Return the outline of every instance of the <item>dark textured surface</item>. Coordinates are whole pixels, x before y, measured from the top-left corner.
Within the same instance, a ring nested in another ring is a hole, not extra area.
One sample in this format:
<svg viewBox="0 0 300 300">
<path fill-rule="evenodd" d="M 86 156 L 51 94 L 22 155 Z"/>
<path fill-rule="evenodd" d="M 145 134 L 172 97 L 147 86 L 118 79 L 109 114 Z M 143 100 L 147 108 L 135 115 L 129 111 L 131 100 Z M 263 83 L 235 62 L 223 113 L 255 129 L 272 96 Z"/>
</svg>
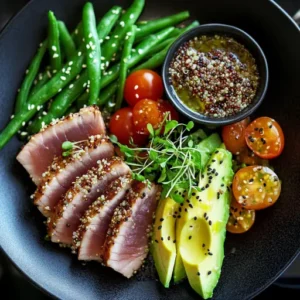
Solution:
<svg viewBox="0 0 300 300">
<path fill-rule="evenodd" d="M 259 214 L 255 226 L 248 234 L 239 236 L 228 235 L 226 246 L 226 257 L 220 283 L 215 292 L 215 299 L 242 299 L 250 297 L 272 282 L 277 277 L 296 254 L 300 244 L 300 195 L 300 155 L 298 150 L 300 146 L 300 92 L 298 88 L 298 79 L 300 42 L 298 30 L 285 15 L 270 2 L 258 0 L 248 1 L 177 1 L 170 6 L 170 1 L 159 1 L 159 10 L 157 11 L 156 1 L 148 1 L 145 17 L 161 16 L 184 9 L 190 9 L 202 23 L 215 22 L 222 22 L 240 27 L 248 32 L 259 42 L 266 54 L 270 65 L 270 87 L 265 101 L 256 115 L 270 115 L 280 122 L 286 135 L 287 145 L 282 157 L 273 164 L 283 181 L 283 195 L 275 206 Z M 70 255 L 68 250 L 64 250 L 43 240 L 44 233 L 43 220 L 31 204 L 29 198 L 32 188 L 24 171 L 20 168 L 14 158 L 20 145 L 15 138 L 0 154 L 0 234 L 0 244 L 15 263 L 31 278 L 53 294 L 64 299 L 141 299 L 189 299 L 198 298 L 185 283 L 166 291 L 153 277 L 154 271 L 150 264 L 144 273 L 129 281 L 107 269 L 102 269 L 97 263 L 83 266 Z M 21 80 L 22 75 L 45 31 L 47 9 L 53 9 L 59 17 L 74 25 L 79 18 L 83 0 L 57 0 L 53 1 L 35 0 L 6 28 L 0 39 L 0 129 L 7 121 L 11 113 L 16 90 Z M 97 1 L 96 6 L 99 16 L 111 5 L 112 1 Z M 126 6 L 129 1 L 113 1 Z M 231 253 L 234 248 L 236 253 Z"/>
</svg>

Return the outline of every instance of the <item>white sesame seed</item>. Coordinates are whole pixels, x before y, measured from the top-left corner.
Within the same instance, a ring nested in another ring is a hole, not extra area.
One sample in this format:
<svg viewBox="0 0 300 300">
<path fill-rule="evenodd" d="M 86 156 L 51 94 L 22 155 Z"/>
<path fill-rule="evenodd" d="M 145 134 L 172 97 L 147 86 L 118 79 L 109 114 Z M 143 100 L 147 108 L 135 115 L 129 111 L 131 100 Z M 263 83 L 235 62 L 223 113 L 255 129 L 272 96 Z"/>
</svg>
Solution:
<svg viewBox="0 0 300 300">
<path fill-rule="evenodd" d="M 92 33 L 89 33 L 89 36 L 87 37 L 91 38 L 92 37 Z"/>
<path fill-rule="evenodd" d="M 68 88 L 72 89 L 74 86 L 74 84 L 72 84 L 68 86 L 70 87 Z"/>
<path fill-rule="evenodd" d="M 64 76 L 59 77 L 61 78 L 61 80 L 65 81 L 66 79 L 66 77 Z"/>
<path fill-rule="evenodd" d="M 87 85 L 87 83 L 84 83 L 83 85 L 84 89 Z"/>
<path fill-rule="evenodd" d="M 73 61 L 70 61 L 69 64 L 69 66 L 72 66 L 73 65 Z"/>
<path fill-rule="evenodd" d="M 18 94 L 20 91 L 20 87 L 18 90 Z"/>
<path fill-rule="evenodd" d="M 104 64 L 108 67 L 109 66 L 109 62 L 108 61 Z"/>
<path fill-rule="evenodd" d="M 113 42 L 112 47 L 116 47 L 116 44 L 114 43 Z"/>
<path fill-rule="evenodd" d="M 11 115 L 11 119 L 13 119 L 15 115 Z"/>
<path fill-rule="evenodd" d="M 123 21 L 121 21 L 120 24 L 121 27 L 124 27 L 125 26 L 125 22 Z"/>
<path fill-rule="evenodd" d="M 90 49 L 90 45 L 88 43 L 86 46 L 87 49 Z"/>
<path fill-rule="evenodd" d="M 42 47 L 43 45 L 43 43 L 40 43 L 39 46 Z"/>
<path fill-rule="evenodd" d="M 76 77 L 76 81 L 77 80 L 80 78 L 80 74 L 79 73 Z"/>
<path fill-rule="evenodd" d="M 88 65 L 84 64 L 83 63 L 82 68 L 86 68 L 87 66 Z"/>
<path fill-rule="evenodd" d="M 25 136 L 29 134 L 28 133 L 24 131 L 22 133 L 21 131 L 21 136 Z"/>
<path fill-rule="evenodd" d="M 23 128 L 26 124 L 26 122 L 22 122 L 22 123 Z"/>
<path fill-rule="evenodd" d="M 30 73 L 29 72 L 28 68 L 26 71 L 26 74 Z"/>
<path fill-rule="evenodd" d="M 52 77 L 51 73 L 48 69 L 47 74 L 47 75 L 50 79 Z"/>
<path fill-rule="evenodd" d="M 138 98 L 139 98 L 139 94 L 135 94 L 135 97 Z"/>
<path fill-rule="evenodd" d="M 90 53 L 89 56 L 91 58 L 95 57 L 94 56 L 94 53 Z"/>
<path fill-rule="evenodd" d="M 110 36 L 105 37 L 106 40 L 109 40 L 110 38 Z"/>
<path fill-rule="evenodd" d="M 82 52 L 79 51 L 78 54 L 79 58 L 82 54 Z"/>
<path fill-rule="evenodd" d="M 59 56 L 56 52 L 53 56 L 53 58 L 58 58 Z"/>
<path fill-rule="evenodd" d="M 57 91 L 60 92 L 62 91 L 62 88 L 61 88 Z"/>
<path fill-rule="evenodd" d="M 138 53 L 141 54 L 143 53 L 143 50 L 142 49 L 138 49 Z"/>
<path fill-rule="evenodd" d="M 52 72 L 53 74 L 57 73 L 57 70 L 53 70 Z"/>
<path fill-rule="evenodd" d="M 137 28 L 137 31 L 141 31 L 141 29 L 139 28 Z"/>
<path fill-rule="evenodd" d="M 57 50 L 57 47 L 53 45 L 52 47 L 51 47 L 54 52 L 58 51 Z"/>
<path fill-rule="evenodd" d="M 134 90 L 136 90 L 140 87 L 137 85 L 136 85 L 134 86 Z"/>
<path fill-rule="evenodd" d="M 94 45 L 92 45 L 91 48 L 93 50 L 95 50 L 96 46 Z"/>
<path fill-rule="evenodd" d="M 94 64 L 95 62 L 95 65 L 98 61 L 99 60 L 95 58 L 93 61 Z"/>
<path fill-rule="evenodd" d="M 130 19 L 133 19 L 134 18 L 134 14 L 131 14 L 130 17 Z"/>
<path fill-rule="evenodd" d="M 75 32 L 76 35 L 78 35 L 78 29 L 76 29 Z"/>
<path fill-rule="evenodd" d="M 101 39 L 99 41 L 101 45 L 103 43 L 103 39 Z"/>
<path fill-rule="evenodd" d="M 35 107 L 35 105 L 32 104 L 30 108 L 32 111 Z"/>
</svg>

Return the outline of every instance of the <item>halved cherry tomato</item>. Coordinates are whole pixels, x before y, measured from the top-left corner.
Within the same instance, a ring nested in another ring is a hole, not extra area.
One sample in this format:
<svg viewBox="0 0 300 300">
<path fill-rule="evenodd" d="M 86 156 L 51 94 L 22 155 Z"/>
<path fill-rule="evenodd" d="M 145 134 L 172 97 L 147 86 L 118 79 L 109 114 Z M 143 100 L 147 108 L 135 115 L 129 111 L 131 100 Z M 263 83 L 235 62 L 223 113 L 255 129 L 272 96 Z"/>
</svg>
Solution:
<svg viewBox="0 0 300 300">
<path fill-rule="evenodd" d="M 243 233 L 247 231 L 253 226 L 255 219 L 255 211 L 253 210 L 248 210 L 246 209 L 241 205 L 232 197 L 230 208 L 230 216 L 227 225 L 227 231 L 231 232 L 232 233 Z"/>
<path fill-rule="evenodd" d="M 133 111 L 133 122 L 135 131 L 140 134 L 149 134 L 149 132 L 147 128 L 147 124 L 151 124 L 155 130 L 156 129 L 160 126 L 160 125 L 163 119 L 163 116 L 161 112 L 157 101 L 149 100 L 150 99 L 145 99 L 140 101 L 134 106 Z"/>
<path fill-rule="evenodd" d="M 143 99 L 148 99 L 157 100 L 162 97 L 164 91 L 162 79 L 160 75 L 153 71 L 145 69 L 146 70 L 139 70 L 130 74 L 126 80 L 124 91 L 124 97 L 128 104 L 133 107 L 137 102 Z"/>
<path fill-rule="evenodd" d="M 281 190 L 281 184 L 277 176 L 274 171 L 267 167 L 261 166 L 251 166 L 240 169 L 235 175 L 232 186 L 234 196 L 238 203 L 242 205 L 244 208 L 258 210 L 266 208 L 274 204 L 277 200 L 280 194 Z"/>
<path fill-rule="evenodd" d="M 247 147 L 247 145 L 245 139 L 245 130 L 247 126 L 248 126 L 250 122 L 250 121 L 249 117 L 239 122 L 229 125 L 224 126 L 222 129 L 222 136 L 223 142 L 224 142 L 227 149 L 228 150 L 234 154 L 237 155 Z"/>
<path fill-rule="evenodd" d="M 244 163 L 244 164 L 252 166 L 255 165 L 259 165 L 268 166 L 269 164 L 268 160 L 263 159 L 259 157 L 252 151 L 247 147 L 238 155 L 236 156 L 236 160 L 240 163 Z"/>
<path fill-rule="evenodd" d="M 246 140 L 247 144 L 252 151 L 257 155 L 262 158 L 266 159 L 270 159 L 274 158 L 278 156 L 282 153 L 284 146 L 284 135 L 282 130 L 279 124 L 274 120 L 268 117 L 262 117 L 255 120 L 246 128 L 245 135 Z"/>
<path fill-rule="evenodd" d="M 135 144 L 139 146 L 143 145 L 147 143 L 148 138 L 147 136 L 138 134 L 134 129 L 132 108 L 127 107 L 119 110 L 113 115 L 110 121 L 109 128 L 110 129 L 110 133 L 116 136 L 121 144 L 130 145 L 130 140 L 132 137 L 134 144 Z"/>
<path fill-rule="evenodd" d="M 179 115 L 178 113 L 172 104 L 167 101 L 163 100 L 160 100 L 158 101 L 159 109 L 163 115 L 164 115 L 169 112 L 170 114 L 170 119 L 173 120 L 179 120 Z"/>
</svg>

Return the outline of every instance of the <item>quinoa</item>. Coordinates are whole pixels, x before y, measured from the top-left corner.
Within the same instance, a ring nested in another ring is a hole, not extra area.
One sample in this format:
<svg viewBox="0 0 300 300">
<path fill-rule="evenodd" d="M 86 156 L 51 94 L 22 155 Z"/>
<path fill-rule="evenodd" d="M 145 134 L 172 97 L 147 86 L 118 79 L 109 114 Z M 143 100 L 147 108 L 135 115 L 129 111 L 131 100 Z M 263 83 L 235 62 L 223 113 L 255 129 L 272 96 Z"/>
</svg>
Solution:
<svg viewBox="0 0 300 300">
<path fill-rule="evenodd" d="M 216 36 L 205 36 L 197 37 L 187 42 L 180 47 L 170 65 L 170 79 L 180 99 L 190 108 L 211 117 L 224 117 L 237 114 L 251 104 L 255 96 L 259 81 L 259 76 L 254 58 L 246 48 L 231 38 Z"/>
</svg>

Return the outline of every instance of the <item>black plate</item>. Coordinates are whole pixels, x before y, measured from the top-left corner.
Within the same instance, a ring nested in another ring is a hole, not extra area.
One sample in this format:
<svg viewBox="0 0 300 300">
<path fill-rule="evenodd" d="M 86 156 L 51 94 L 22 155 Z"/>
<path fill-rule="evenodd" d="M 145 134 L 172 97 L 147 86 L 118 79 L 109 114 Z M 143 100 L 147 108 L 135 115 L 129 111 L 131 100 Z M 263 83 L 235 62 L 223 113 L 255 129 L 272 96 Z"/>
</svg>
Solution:
<svg viewBox="0 0 300 300">
<path fill-rule="evenodd" d="M 266 99 L 256 114 L 272 116 L 282 125 L 286 138 L 286 147 L 282 156 L 274 162 L 275 169 L 283 180 L 282 196 L 274 207 L 259 213 L 255 226 L 249 233 L 238 236 L 228 235 L 225 248 L 226 255 L 221 279 L 215 291 L 215 299 L 242 299 L 252 297 L 271 284 L 292 261 L 299 252 L 300 236 L 300 100 L 299 69 L 300 37 L 296 24 L 274 3 L 270 1 L 254 0 L 250 1 L 232 0 L 187 0 L 183 1 L 177 0 L 148 0 L 144 18 L 159 17 L 188 8 L 202 24 L 217 22 L 233 25 L 241 28 L 254 37 L 262 47 L 268 59 L 270 70 L 270 84 Z M 27 174 L 14 159 L 22 144 L 15 138 L 0 153 L 0 242 L 3 249 L 18 268 L 24 272 L 36 284 L 49 293 L 63 299 L 199 299 L 186 282 L 165 290 L 158 281 L 151 263 L 133 279 L 128 280 L 94 262 L 84 266 L 67 250 L 44 240 L 45 230 L 42 219 L 28 197 L 33 190 Z M 46 13 L 48 9 L 54 10 L 58 17 L 64 20 L 71 26 L 78 22 L 84 0 L 34 0 L 19 13 L 2 32 L 0 39 L 0 129 L 9 120 L 17 90 L 25 70 L 39 43 L 44 37 L 47 22 Z M 99 17 L 114 3 L 121 4 L 126 7 L 131 1 L 98 1 L 94 3 Z"/>
</svg>

